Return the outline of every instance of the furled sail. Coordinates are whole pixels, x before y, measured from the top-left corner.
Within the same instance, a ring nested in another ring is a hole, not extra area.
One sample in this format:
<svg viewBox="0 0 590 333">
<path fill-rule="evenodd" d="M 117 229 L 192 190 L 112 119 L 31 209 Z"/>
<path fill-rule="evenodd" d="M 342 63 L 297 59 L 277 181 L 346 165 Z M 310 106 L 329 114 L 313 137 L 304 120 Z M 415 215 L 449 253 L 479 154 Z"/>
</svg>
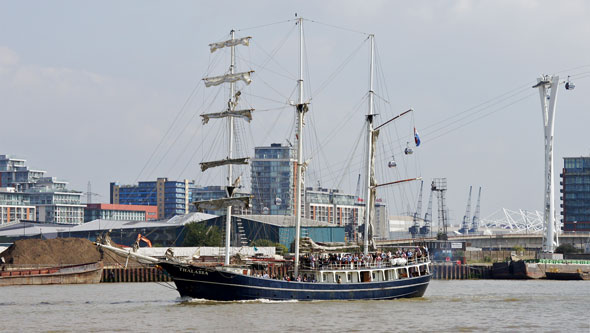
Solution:
<svg viewBox="0 0 590 333">
<path fill-rule="evenodd" d="M 371 248 L 375 250 L 375 245 L 373 237 L 374 233 L 373 220 L 374 222 L 375 212 L 376 188 L 377 183 L 375 177 L 375 171 L 373 166 L 370 172 L 370 201 L 371 205 L 369 208 L 369 220 L 370 222 L 368 226 L 368 237 Z M 375 166 L 375 156 L 377 141 L 379 134 L 379 130 L 375 130 L 371 133 L 372 137 L 371 161 L 371 165 Z"/>
<path fill-rule="evenodd" d="M 219 85 L 223 83 L 228 83 L 235 82 L 241 80 L 245 82 L 246 84 L 250 84 L 252 80 L 251 79 L 251 74 L 255 71 L 249 71 L 247 72 L 238 73 L 232 74 L 228 74 L 220 76 L 204 78 L 205 84 L 206 87 L 215 86 Z"/>
<path fill-rule="evenodd" d="M 226 111 L 215 113 L 211 113 L 199 115 L 203 118 L 202 120 L 203 124 L 207 124 L 209 120 L 209 119 L 220 118 L 231 116 L 238 117 L 247 120 L 249 123 L 252 119 L 252 111 L 254 111 L 254 109 L 247 109 L 243 110 L 240 110 Z"/>
<path fill-rule="evenodd" d="M 232 159 L 228 158 L 221 160 L 208 162 L 204 162 L 200 163 L 201 167 L 201 169 L 203 172 L 208 169 L 214 167 L 231 164 L 248 164 L 248 161 L 249 157 L 244 157 L 246 158 L 236 158 Z"/>
<path fill-rule="evenodd" d="M 241 207 L 239 208 L 249 207 L 250 203 L 250 196 L 245 196 L 243 197 L 236 197 L 216 199 L 209 200 L 203 201 L 197 201 L 192 203 L 196 206 L 198 211 L 207 209 L 214 210 L 219 210 L 230 206 L 235 207 Z"/>
<path fill-rule="evenodd" d="M 209 44 L 211 53 L 215 52 L 218 49 L 222 49 L 220 48 L 235 46 L 240 45 L 249 46 L 249 40 L 253 37 L 243 37 L 243 38 L 227 40 L 225 41 L 214 43 Z"/>
</svg>

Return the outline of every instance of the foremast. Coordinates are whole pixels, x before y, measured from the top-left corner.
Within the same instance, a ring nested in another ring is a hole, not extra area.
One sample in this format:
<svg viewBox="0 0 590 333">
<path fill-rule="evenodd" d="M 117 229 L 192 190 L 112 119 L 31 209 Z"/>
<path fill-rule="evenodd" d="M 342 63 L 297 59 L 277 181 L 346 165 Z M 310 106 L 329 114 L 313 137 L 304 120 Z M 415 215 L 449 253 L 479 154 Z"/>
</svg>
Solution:
<svg viewBox="0 0 590 333">
<path fill-rule="evenodd" d="M 228 148 L 227 158 L 220 160 L 200 163 L 202 171 L 215 167 L 227 165 L 227 186 L 226 188 L 227 198 L 196 202 L 197 208 L 219 209 L 226 208 L 225 243 L 225 253 L 224 264 L 229 266 L 230 260 L 231 219 L 232 207 L 234 205 L 247 206 L 249 202 L 249 197 L 234 197 L 234 189 L 239 186 L 239 177 L 235 181 L 233 178 L 233 164 L 247 164 L 249 157 L 234 158 L 233 153 L 234 148 L 233 144 L 234 140 L 234 118 L 237 117 L 245 119 L 249 122 L 252 118 L 252 114 L 253 109 L 241 110 L 236 110 L 241 93 L 235 91 L 235 82 L 240 80 L 248 84 L 251 82 L 250 74 L 254 71 L 240 73 L 236 73 L 235 68 L 235 46 L 240 45 L 248 46 L 250 37 L 235 39 L 235 30 L 231 30 L 231 39 L 221 42 L 209 44 L 211 53 L 221 48 L 230 47 L 231 51 L 231 58 L 230 62 L 229 73 L 225 75 L 213 77 L 208 77 L 203 79 L 206 87 L 215 86 L 225 83 L 229 83 L 230 96 L 227 105 L 227 109 L 222 112 L 202 114 L 203 122 L 206 125 L 210 119 L 227 118 L 228 138 Z"/>
<path fill-rule="evenodd" d="M 298 100 L 296 108 L 298 124 L 297 129 L 297 139 L 298 143 L 297 156 L 296 192 L 295 209 L 296 222 L 295 231 L 295 251 L 294 274 L 297 278 L 299 270 L 299 255 L 300 251 L 299 247 L 300 239 L 301 217 L 301 200 L 302 194 L 304 165 L 303 156 L 303 123 L 304 115 L 308 110 L 307 103 L 304 103 L 303 76 L 303 18 L 298 18 L 297 23 L 299 26 L 299 44 L 300 48 L 299 61 Z"/>
</svg>

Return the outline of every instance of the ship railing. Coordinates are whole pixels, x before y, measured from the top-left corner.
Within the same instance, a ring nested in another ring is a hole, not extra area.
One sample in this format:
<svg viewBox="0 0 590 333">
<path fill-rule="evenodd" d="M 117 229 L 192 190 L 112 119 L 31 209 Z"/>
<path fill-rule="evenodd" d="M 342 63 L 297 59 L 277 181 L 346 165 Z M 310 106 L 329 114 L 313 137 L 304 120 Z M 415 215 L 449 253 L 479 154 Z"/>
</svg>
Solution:
<svg viewBox="0 0 590 333">
<path fill-rule="evenodd" d="M 406 258 L 406 263 L 401 264 L 395 263 L 397 258 L 385 259 L 381 261 L 365 262 L 358 261 L 354 262 L 323 263 L 316 261 L 313 265 L 307 262 L 301 264 L 302 269 L 317 270 L 350 270 L 365 269 L 375 269 L 396 268 L 430 262 L 429 261 L 429 257 L 425 255 L 420 257 Z"/>
</svg>

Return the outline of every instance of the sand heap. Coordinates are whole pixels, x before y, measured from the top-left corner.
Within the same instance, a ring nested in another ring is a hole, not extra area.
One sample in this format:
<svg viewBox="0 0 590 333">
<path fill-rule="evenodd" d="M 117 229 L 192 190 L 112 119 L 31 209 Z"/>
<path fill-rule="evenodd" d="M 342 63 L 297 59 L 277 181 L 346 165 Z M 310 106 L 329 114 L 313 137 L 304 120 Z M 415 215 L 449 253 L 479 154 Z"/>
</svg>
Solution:
<svg viewBox="0 0 590 333">
<path fill-rule="evenodd" d="M 4 259 L 7 264 L 26 265 L 58 265 L 81 264 L 96 262 L 101 260 L 101 254 L 99 250 L 93 243 L 86 239 L 76 238 L 58 238 L 49 240 L 31 239 L 17 240 L 10 247 L 0 254 Z"/>
</svg>

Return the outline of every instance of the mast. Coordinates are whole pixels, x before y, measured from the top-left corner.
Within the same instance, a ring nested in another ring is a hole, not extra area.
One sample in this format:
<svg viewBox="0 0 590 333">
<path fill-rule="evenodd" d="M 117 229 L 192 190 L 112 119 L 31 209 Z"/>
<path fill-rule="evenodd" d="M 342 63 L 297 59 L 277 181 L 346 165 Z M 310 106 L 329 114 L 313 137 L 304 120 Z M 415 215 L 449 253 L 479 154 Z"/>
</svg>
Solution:
<svg viewBox="0 0 590 333">
<path fill-rule="evenodd" d="M 227 117 L 228 135 L 228 150 L 227 157 L 221 160 L 204 162 L 200 163 L 202 172 L 210 168 L 227 165 L 227 198 L 194 202 L 198 209 L 212 209 L 216 210 L 226 208 L 225 240 L 225 253 L 224 264 L 229 266 L 230 260 L 230 251 L 231 217 L 232 205 L 244 207 L 249 204 L 249 197 L 233 197 L 234 189 L 238 186 L 239 178 L 233 181 L 233 164 L 247 164 L 248 157 L 237 158 L 233 158 L 234 129 L 234 118 L 237 117 L 250 121 L 252 117 L 251 113 L 254 109 L 242 110 L 236 110 L 240 93 L 235 91 L 235 82 L 241 80 L 246 84 L 250 84 L 251 80 L 250 76 L 253 71 L 238 73 L 235 72 L 235 46 L 240 45 L 248 46 L 251 37 L 235 38 L 235 31 L 231 30 L 231 39 L 220 42 L 209 44 L 211 54 L 220 48 L 230 47 L 231 53 L 231 57 L 229 73 L 221 76 L 203 78 L 206 87 L 216 86 L 225 83 L 229 83 L 229 90 L 230 94 L 226 109 L 222 112 L 200 114 L 203 119 L 203 124 L 207 124 L 210 119 L 217 119 Z"/>
<path fill-rule="evenodd" d="M 303 22 L 303 18 L 298 18 L 297 22 L 299 25 L 300 40 L 299 71 L 300 74 L 298 82 L 299 90 L 298 102 L 296 106 L 296 110 L 298 115 L 298 119 L 297 136 L 298 140 L 297 161 L 296 190 L 296 200 L 295 213 L 296 217 L 295 238 L 295 255 L 294 272 L 295 278 L 297 278 L 299 269 L 299 248 L 300 238 L 301 216 L 301 198 L 303 182 L 302 180 L 303 164 L 303 143 L 302 139 L 303 120 L 304 114 L 307 110 L 307 106 L 303 100 Z"/>
<path fill-rule="evenodd" d="M 372 190 L 371 185 L 372 175 L 374 166 L 373 161 L 373 100 L 374 96 L 373 85 L 374 50 L 374 34 L 369 35 L 371 52 L 370 59 L 369 97 L 369 111 L 366 118 L 367 124 L 367 152 L 366 177 L 367 193 L 365 205 L 365 216 L 364 239 L 364 254 L 368 254 L 369 249 L 369 224 L 373 221 L 370 221 L 372 207 L 373 205 L 371 195 Z"/>
<path fill-rule="evenodd" d="M 231 224 L 231 218 L 232 206 L 227 206 L 226 211 L 225 241 L 225 253 L 224 264 L 229 266 L 230 260 L 230 246 Z M 234 116 L 230 115 L 227 118 L 229 132 L 228 139 L 228 159 L 232 159 L 233 152 L 234 120 Z M 231 112 L 235 110 L 235 103 L 231 100 L 234 98 L 235 82 L 230 82 L 230 99 L 228 105 L 228 111 Z M 229 68 L 230 75 L 234 75 L 235 65 L 235 46 L 233 42 L 231 45 L 231 55 L 230 70 Z M 232 164 L 228 164 L 228 188 L 233 185 L 232 176 Z M 231 29 L 231 41 L 235 41 L 235 30 Z M 228 191 L 228 196 L 232 196 Z"/>
</svg>

